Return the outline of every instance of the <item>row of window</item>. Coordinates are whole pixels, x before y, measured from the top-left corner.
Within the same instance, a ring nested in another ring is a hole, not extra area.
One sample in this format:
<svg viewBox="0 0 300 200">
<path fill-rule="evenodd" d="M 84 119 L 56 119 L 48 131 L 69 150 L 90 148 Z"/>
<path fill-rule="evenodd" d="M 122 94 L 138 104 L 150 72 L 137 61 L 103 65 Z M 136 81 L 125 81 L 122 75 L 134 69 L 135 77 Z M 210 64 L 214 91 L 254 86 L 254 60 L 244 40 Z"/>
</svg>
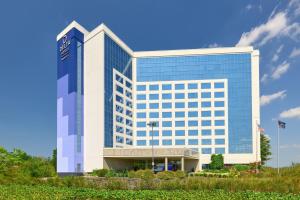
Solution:
<svg viewBox="0 0 300 200">
<path fill-rule="evenodd" d="M 182 139 L 175 139 L 175 145 L 185 145 L 186 140 L 187 142 L 187 144 L 190 145 L 197 145 L 201 142 L 202 145 L 212 145 L 212 139 L 203 139 L 199 140 L 197 139 L 186 139 L 188 140 Z M 215 139 L 215 145 L 225 145 L 225 139 Z M 168 141 L 168 144 L 171 145 L 172 145 L 172 139 L 163 139 L 162 142 L 163 145 L 166 145 L 166 141 Z M 140 146 L 139 144 L 144 143 L 145 143 L 146 146 L 146 140 L 137 140 L 137 145 Z M 159 140 L 153 140 L 153 145 L 159 145 Z M 149 145 L 152 145 L 152 140 L 149 140 Z"/>
<path fill-rule="evenodd" d="M 208 83 L 201 83 L 201 89 L 211 89 L 213 84 L 214 88 L 224 88 L 224 83 L 222 82 L 215 82 L 214 84 Z M 148 90 L 152 91 L 156 91 L 160 89 L 160 85 L 158 84 L 151 84 L 150 86 L 149 84 Z M 174 89 L 177 90 L 184 90 L 186 87 L 184 83 L 177 83 L 179 84 L 174 84 Z M 161 87 L 162 90 L 172 90 L 173 88 L 172 84 L 162 84 Z M 187 85 L 187 89 L 198 89 L 198 83 L 190 83 L 188 84 Z M 147 85 L 137 85 L 136 90 L 139 91 L 146 91 L 147 89 Z"/>
<path fill-rule="evenodd" d="M 185 127 L 185 125 L 189 125 L 187 126 L 192 127 L 198 126 L 198 120 L 188 120 L 187 123 L 183 120 L 178 120 L 180 121 L 175 121 L 175 127 Z M 212 120 L 201 120 L 201 126 L 212 126 Z M 225 120 L 214 120 L 214 126 L 225 126 Z M 171 127 L 173 126 L 173 122 L 171 121 L 162 121 L 162 127 Z M 140 128 L 148 126 L 146 125 L 148 124 L 144 121 L 138 121 L 140 122 L 136 122 L 136 127 Z M 159 126 L 159 124 L 157 121 L 157 126 Z"/>
<path fill-rule="evenodd" d="M 188 103 L 182 102 L 175 102 L 175 108 L 185 108 L 187 103 L 187 108 L 198 108 L 198 102 L 186 102 Z M 212 106 L 212 103 L 209 101 L 205 101 L 201 102 L 201 107 L 204 108 L 208 108 Z M 172 107 L 172 103 L 170 102 L 165 102 L 167 103 L 162 103 L 161 105 L 163 109 L 171 109 Z M 159 103 L 149 103 L 148 106 L 151 109 L 159 109 L 160 107 Z M 214 101 L 214 107 L 224 107 L 224 101 Z M 146 103 L 137 103 L 136 108 L 139 109 L 146 109 L 147 105 Z"/>
<path fill-rule="evenodd" d="M 198 93 L 194 92 L 190 93 L 187 94 L 187 95 L 184 93 L 175 93 L 175 95 L 173 97 L 176 99 L 186 99 L 184 98 L 193 99 L 197 99 L 198 97 Z M 159 97 L 160 95 L 158 94 L 149 94 L 148 96 L 148 100 L 158 100 L 160 99 Z M 161 99 L 167 99 L 172 99 L 172 93 L 162 93 L 161 96 Z M 201 98 L 212 98 L 211 92 L 201 92 Z M 136 98 L 138 99 L 136 100 L 147 100 L 147 95 L 145 94 L 137 94 Z M 224 92 L 214 92 L 214 98 L 224 98 Z"/>
<path fill-rule="evenodd" d="M 208 111 L 202 111 L 201 112 L 195 111 L 189 111 L 187 112 L 183 111 L 169 112 L 161 112 L 161 115 L 160 112 L 148 112 L 150 113 L 142 112 L 138 112 L 136 113 L 136 117 L 140 119 L 142 118 L 146 118 L 148 113 L 148 117 L 151 118 L 161 118 L 159 117 L 166 118 L 172 118 L 174 115 L 176 119 L 177 118 L 190 117 L 200 117 L 201 114 L 201 117 L 211 117 L 212 115 L 212 111 Z M 215 117 L 221 117 L 225 116 L 225 114 L 224 110 L 216 110 L 213 112 Z"/>
<path fill-rule="evenodd" d="M 124 84 L 124 81 L 122 77 L 117 74 L 116 73 L 115 81 L 116 79 L 119 83 Z M 125 80 L 125 84 L 127 88 L 132 89 L 132 84 L 130 82 L 126 81 Z"/>
<path fill-rule="evenodd" d="M 171 130 L 163 130 L 161 133 L 162 136 L 172 136 L 175 132 L 175 136 L 184 136 L 188 135 L 189 136 L 197 136 L 201 134 L 203 136 L 211 136 L 213 131 L 210 129 L 203 129 L 201 130 L 193 129 L 191 130 L 186 131 L 184 130 L 175 130 L 174 132 Z M 136 136 L 141 137 L 146 137 L 147 133 L 146 130 L 139 130 L 137 131 L 136 132 Z M 225 135 L 225 130 L 223 129 L 215 129 L 214 132 L 215 135 Z M 148 135 L 151 136 L 152 136 L 152 132 L 153 134 L 153 136 L 159 136 L 160 132 L 157 130 L 153 130 L 153 132 L 152 131 L 148 131 Z"/>
<path fill-rule="evenodd" d="M 116 136 L 116 142 L 118 143 L 122 143 L 123 145 L 124 141 L 124 137 L 120 136 Z M 131 139 L 127 138 L 126 137 L 126 141 L 125 139 L 127 145 L 133 145 L 133 141 Z"/>
<path fill-rule="evenodd" d="M 119 133 L 123 134 L 124 132 L 124 128 L 121 126 L 116 125 L 115 129 L 117 133 Z M 133 131 L 131 129 L 127 128 L 126 129 L 126 135 L 132 136 L 133 135 Z"/>
</svg>

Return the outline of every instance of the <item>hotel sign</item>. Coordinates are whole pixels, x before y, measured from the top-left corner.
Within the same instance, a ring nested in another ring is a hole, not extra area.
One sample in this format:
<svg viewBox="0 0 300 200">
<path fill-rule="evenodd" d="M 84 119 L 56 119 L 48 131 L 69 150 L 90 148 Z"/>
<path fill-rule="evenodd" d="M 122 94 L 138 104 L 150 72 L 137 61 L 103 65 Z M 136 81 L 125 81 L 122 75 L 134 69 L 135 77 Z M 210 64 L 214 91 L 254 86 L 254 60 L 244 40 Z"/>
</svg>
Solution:
<svg viewBox="0 0 300 200">
<path fill-rule="evenodd" d="M 60 50 L 61 60 L 62 60 L 66 59 L 69 55 L 69 47 L 71 43 L 71 40 L 68 39 L 67 35 L 64 35 L 62 39 L 62 45 L 60 46 Z"/>
</svg>

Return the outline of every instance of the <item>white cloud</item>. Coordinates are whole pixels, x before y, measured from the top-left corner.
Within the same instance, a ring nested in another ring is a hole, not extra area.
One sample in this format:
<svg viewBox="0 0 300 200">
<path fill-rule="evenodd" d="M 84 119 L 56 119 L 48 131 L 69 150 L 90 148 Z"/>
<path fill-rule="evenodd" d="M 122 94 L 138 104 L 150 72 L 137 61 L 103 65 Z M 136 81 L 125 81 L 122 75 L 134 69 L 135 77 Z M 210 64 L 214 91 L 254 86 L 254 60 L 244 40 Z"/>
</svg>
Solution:
<svg viewBox="0 0 300 200">
<path fill-rule="evenodd" d="M 280 115 L 281 118 L 299 118 L 300 120 L 300 107 L 294 107 L 296 108 L 292 108 L 288 110 L 281 112 Z"/>
<path fill-rule="evenodd" d="M 221 47 L 219 44 L 215 43 L 211 44 L 209 44 L 208 47 L 210 48 L 214 48 Z"/>
<path fill-rule="evenodd" d="M 261 82 L 264 83 L 266 83 L 268 79 L 269 75 L 267 74 L 263 74 L 262 79 L 261 77 Z"/>
<path fill-rule="evenodd" d="M 300 47 L 299 49 L 295 48 L 294 48 L 291 53 L 289 57 L 292 58 L 299 56 L 300 56 Z"/>
<path fill-rule="evenodd" d="M 275 68 L 271 76 L 274 79 L 278 79 L 284 74 L 287 72 L 290 66 L 290 65 L 291 64 L 286 61 L 284 61 L 284 62 L 280 64 L 280 65 Z"/>
<path fill-rule="evenodd" d="M 246 10 L 251 10 L 253 7 L 253 5 L 249 4 L 246 6 Z"/>
<path fill-rule="evenodd" d="M 280 91 L 276 93 L 268 95 L 262 95 L 260 98 L 260 105 L 263 106 L 264 106 L 271 103 L 273 101 L 277 99 L 282 99 L 286 97 L 286 90 L 281 90 L 283 91 Z"/>
<path fill-rule="evenodd" d="M 279 58 L 279 55 L 282 50 L 284 46 L 285 45 L 281 45 L 276 51 L 272 58 L 272 62 L 276 62 Z"/>
</svg>

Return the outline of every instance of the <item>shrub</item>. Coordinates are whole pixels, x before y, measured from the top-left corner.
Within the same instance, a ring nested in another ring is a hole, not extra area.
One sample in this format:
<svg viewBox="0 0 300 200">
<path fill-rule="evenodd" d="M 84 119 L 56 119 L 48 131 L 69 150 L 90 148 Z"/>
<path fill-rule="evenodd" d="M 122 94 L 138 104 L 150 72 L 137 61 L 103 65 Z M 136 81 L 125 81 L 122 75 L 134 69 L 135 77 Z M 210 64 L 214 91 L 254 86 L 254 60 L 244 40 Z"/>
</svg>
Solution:
<svg viewBox="0 0 300 200">
<path fill-rule="evenodd" d="M 167 180 L 176 178 L 176 176 L 174 172 L 172 171 L 163 171 L 158 173 L 157 172 L 156 177 L 163 180 Z"/>
<path fill-rule="evenodd" d="M 250 166 L 246 165 L 242 165 L 239 164 L 235 165 L 232 167 L 234 168 L 238 171 L 245 171 L 250 170 Z"/>
<path fill-rule="evenodd" d="M 153 170 L 147 169 L 144 170 L 132 171 L 131 170 L 128 174 L 129 179 L 130 178 L 134 178 L 149 179 L 153 179 L 155 177 L 153 172 L 151 171 Z"/>
<path fill-rule="evenodd" d="M 109 171 L 108 169 L 95 169 L 97 170 L 93 170 L 93 174 L 99 177 L 105 177 L 106 175 Z"/>
<path fill-rule="evenodd" d="M 185 178 L 187 176 L 186 172 L 180 170 L 176 170 L 178 171 L 175 171 L 175 176 L 178 178 Z"/>
<path fill-rule="evenodd" d="M 55 169 L 53 165 L 51 164 L 49 160 L 42 158 L 34 157 L 26 161 L 22 166 L 21 164 L 21 169 L 24 174 L 25 175 L 29 175 L 29 176 L 37 178 L 42 177 L 52 177 L 56 175 Z"/>
<path fill-rule="evenodd" d="M 224 159 L 222 154 L 214 154 L 212 155 L 211 156 L 211 163 L 209 164 L 209 168 L 212 169 L 219 169 L 217 170 L 224 168 Z"/>
</svg>

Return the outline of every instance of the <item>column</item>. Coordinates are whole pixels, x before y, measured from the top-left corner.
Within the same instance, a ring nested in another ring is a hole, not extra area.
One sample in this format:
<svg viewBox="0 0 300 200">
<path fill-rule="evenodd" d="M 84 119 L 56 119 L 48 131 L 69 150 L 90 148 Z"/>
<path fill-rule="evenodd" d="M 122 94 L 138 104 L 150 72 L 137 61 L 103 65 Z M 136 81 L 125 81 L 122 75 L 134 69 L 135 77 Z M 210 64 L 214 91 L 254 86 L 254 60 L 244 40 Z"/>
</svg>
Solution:
<svg viewBox="0 0 300 200">
<path fill-rule="evenodd" d="M 181 171 L 184 171 L 184 157 L 182 157 L 181 160 Z"/>
<path fill-rule="evenodd" d="M 168 159 L 169 158 L 165 157 L 165 171 L 168 171 Z"/>
</svg>

